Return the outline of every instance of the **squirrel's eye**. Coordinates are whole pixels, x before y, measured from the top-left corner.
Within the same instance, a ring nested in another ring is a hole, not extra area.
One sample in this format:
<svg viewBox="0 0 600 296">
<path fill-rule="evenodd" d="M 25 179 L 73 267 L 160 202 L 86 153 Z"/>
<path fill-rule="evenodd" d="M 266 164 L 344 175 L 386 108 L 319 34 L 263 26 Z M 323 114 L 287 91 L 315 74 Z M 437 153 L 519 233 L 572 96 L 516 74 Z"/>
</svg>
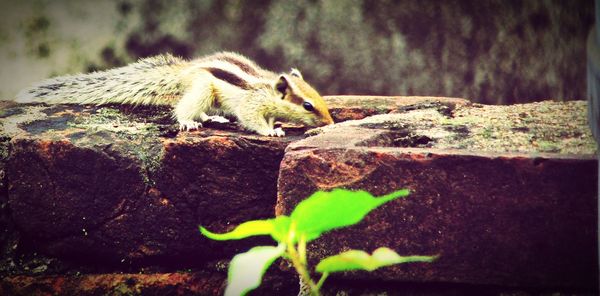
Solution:
<svg viewBox="0 0 600 296">
<path fill-rule="evenodd" d="M 314 108 L 312 104 L 308 102 L 304 102 L 303 105 L 304 109 L 306 109 L 308 111 L 314 111 Z"/>
</svg>

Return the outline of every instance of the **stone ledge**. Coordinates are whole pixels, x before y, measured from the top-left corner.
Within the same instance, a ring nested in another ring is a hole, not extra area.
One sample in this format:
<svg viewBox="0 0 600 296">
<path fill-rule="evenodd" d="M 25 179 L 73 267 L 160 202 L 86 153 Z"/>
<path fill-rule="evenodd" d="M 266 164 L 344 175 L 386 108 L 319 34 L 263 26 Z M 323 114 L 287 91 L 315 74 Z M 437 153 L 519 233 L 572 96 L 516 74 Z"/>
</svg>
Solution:
<svg viewBox="0 0 600 296">
<path fill-rule="evenodd" d="M 150 121 L 129 110 L 106 107 L 16 105 L 3 110 L 9 115 L 3 119 L 4 133 L 8 135 L 10 155 L 6 160 L 7 191 L 10 220 L 20 235 L 19 245 L 53 257 L 110 266 L 118 269 L 122 262 L 132 262 L 136 265 L 166 263 L 170 266 L 185 266 L 213 258 L 227 258 L 250 245 L 253 241 L 226 245 L 204 239 L 196 227 L 201 224 L 217 231 L 224 231 L 246 220 L 271 217 L 276 196 L 276 178 L 285 147 L 299 136 L 280 138 L 262 137 L 237 130 L 235 125 L 218 125 L 219 129 L 205 128 L 200 131 L 178 133 L 172 121 L 163 124 L 164 110 L 148 110 Z"/>
<path fill-rule="evenodd" d="M 271 217 L 276 204 L 278 213 L 284 213 L 315 190 L 338 187 L 365 189 L 379 195 L 403 186 L 413 189 L 410 198 L 390 204 L 355 228 L 334 232 L 312 245 L 317 257 L 350 247 L 371 250 L 384 243 L 404 254 L 441 253 L 443 259 L 433 265 L 413 265 L 381 270 L 373 274 L 351 274 L 330 281 L 340 291 L 350 282 L 379 283 L 417 282 L 442 282 L 458 285 L 530 286 L 568 291 L 593 291 L 596 271 L 587 258 L 595 258 L 595 177 L 594 146 L 585 122 L 584 102 L 526 104 L 507 107 L 477 105 L 461 99 L 421 97 L 327 97 L 336 121 L 349 120 L 334 126 L 309 131 L 306 140 L 301 127 L 283 126 L 291 137 L 266 138 L 239 131 L 235 124 L 213 125 L 196 132 L 179 133 L 166 108 L 19 105 L 0 101 L 0 199 L 0 222 L 7 227 L 0 240 L 4 249 L 0 272 L 13 284 L 45 281 L 54 274 L 102 273 L 107 276 L 149 270 L 165 275 L 192 266 L 204 266 L 208 260 L 226 260 L 235 253 L 269 240 L 248 240 L 232 243 L 207 241 L 200 236 L 195 226 L 202 224 L 216 231 L 225 231 L 246 220 Z M 546 260 L 549 255 L 560 259 Z M 561 238 L 549 242 L 548 237 Z"/>
<path fill-rule="evenodd" d="M 325 96 L 324 98 L 328 105 L 332 116 L 336 122 L 340 122 L 350 120 L 362 119 L 366 117 L 375 115 L 401 112 L 416 108 L 420 108 L 432 104 L 440 104 L 450 109 L 453 109 L 459 106 L 471 104 L 468 100 L 457 98 L 434 97 L 420 96 L 399 96 L 395 97 L 385 96 L 354 96 L 349 95 L 345 96 Z"/>
<path fill-rule="evenodd" d="M 338 147 L 350 147 L 433 148 L 437 149 L 497 153 L 509 152 L 524 153 L 551 153 L 557 155 L 571 154 L 592 156 L 596 151 L 596 146 L 588 126 L 586 101 L 556 102 L 548 101 L 535 103 L 504 106 L 498 106 L 475 104 L 451 103 L 444 100 L 429 100 L 425 97 L 413 104 L 385 113 L 370 116 L 368 120 L 350 120 L 335 125 L 309 130 L 309 134 L 315 136 L 327 130 L 327 137 L 310 137 L 306 140 L 294 143 L 287 149 L 300 149 L 306 147 L 327 145 L 331 143 Z"/>
<path fill-rule="evenodd" d="M 185 272 L 142 274 L 122 274 L 112 273 L 106 274 L 72 275 L 20 276 L 3 277 L 0 281 L 0 294 L 18 296 L 41 295 L 142 295 L 146 296 L 153 295 L 159 296 L 168 295 L 222 295 L 225 287 L 225 271 L 219 272 Z M 519 296 L 551 295 L 560 296 L 588 296 L 593 294 L 580 290 L 570 290 L 519 288 L 485 285 L 477 285 L 442 283 L 415 283 L 386 281 L 374 283 L 366 280 L 343 280 L 332 278 L 326 282 L 323 288 L 323 295 L 456 295 L 496 295 Z M 270 269 L 263 280 L 263 285 L 252 292 L 252 295 L 269 295 L 296 296 L 298 292 L 298 282 L 295 276 Z"/>
<path fill-rule="evenodd" d="M 188 273 L 170 273 L 168 274 L 107 274 L 76 276 L 43 276 L 39 277 L 25 276 L 16 276 L 3 279 L 0 291 L 5 295 L 218 295 L 223 293 L 224 276 L 216 274 L 212 276 L 200 276 Z"/>
<path fill-rule="evenodd" d="M 387 268 L 371 273 L 347 273 L 345 277 L 355 279 L 374 279 L 417 282 L 447 282 L 538 287 L 575 287 L 594 290 L 598 288 L 597 243 L 597 163 L 593 155 L 595 147 L 586 125 L 584 104 L 576 102 L 562 104 L 548 102 L 513 106 L 489 106 L 465 105 L 452 110 L 451 116 L 446 116 L 443 110 L 432 108 L 416 109 L 402 114 L 380 115 L 323 128 L 313 136 L 290 145 L 282 162 L 279 176 L 277 214 L 288 214 L 301 199 L 320 189 L 327 190 L 338 187 L 367 190 L 379 196 L 401 188 L 409 188 L 413 192 L 407 199 L 395 201 L 377 210 L 356 227 L 332 232 L 312 245 L 313 260 L 352 248 L 371 251 L 380 246 L 390 247 L 402 254 L 440 254 L 440 259 L 431 264 L 412 264 Z M 494 118 L 501 118 L 502 108 L 509 114 L 525 112 L 533 124 L 528 132 L 530 141 L 509 142 L 495 141 L 484 148 L 478 140 L 491 124 L 498 139 L 506 139 L 514 131 L 515 121 L 497 122 Z M 543 137 L 558 153 L 547 152 L 536 143 L 535 137 Z M 554 116 L 573 119 L 569 121 L 553 120 L 544 124 L 542 119 Z M 444 119 L 449 127 L 455 127 L 453 120 L 461 120 L 460 128 L 444 128 Z M 456 116 L 469 113 L 478 114 L 474 118 Z M 574 114 L 565 114 L 563 109 L 576 110 Z M 557 125 L 569 126 L 561 129 Z"/>
</svg>

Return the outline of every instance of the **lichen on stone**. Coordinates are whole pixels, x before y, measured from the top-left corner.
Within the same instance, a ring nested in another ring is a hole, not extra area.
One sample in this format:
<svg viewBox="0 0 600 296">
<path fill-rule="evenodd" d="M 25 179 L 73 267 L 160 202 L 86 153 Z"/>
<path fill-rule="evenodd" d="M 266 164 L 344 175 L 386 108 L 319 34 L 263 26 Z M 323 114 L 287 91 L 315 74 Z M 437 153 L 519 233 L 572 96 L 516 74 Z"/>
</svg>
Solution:
<svg viewBox="0 0 600 296">
<path fill-rule="evenodd" d="M 356 128 L 373 130 L 371 138 L 360 142 L 359 146 L 403 147 L 446 149 L 456 149 L 483 152 L 550 153 L 591 155 L 595 153 L 596 146 L 588 126 L 586 112 L 586 101 L 555 102 L 546 101 L 542 102 L 505 106 L 466 104 L 447 109 L 441 109 L 439 104 L 421 105 L 413 108 L 408 106 L 396 113 L 375 115 L 361 120 L 349 120 L 335 125 L 309 130 L 306 135 L 313 136 L 347 128 L 346 134 L 354 134 L 350 129 Z"/>
</svg>

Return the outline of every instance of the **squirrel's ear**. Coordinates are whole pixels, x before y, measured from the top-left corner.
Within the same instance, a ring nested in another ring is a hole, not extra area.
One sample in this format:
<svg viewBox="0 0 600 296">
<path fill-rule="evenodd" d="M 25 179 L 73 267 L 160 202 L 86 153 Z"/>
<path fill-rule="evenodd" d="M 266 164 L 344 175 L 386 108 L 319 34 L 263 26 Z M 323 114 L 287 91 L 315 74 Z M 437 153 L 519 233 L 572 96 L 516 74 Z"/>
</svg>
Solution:
<svg viewBox="0 0 600 296">
<path fill-rule="evenodd" d="M 284 75 L 280 75 L 276 83 L 275 84 L 275 89 L 281 93 L 281 94 L 285 95 L 289 86 L 288 82 L 285 76 Z"/>
<path fill-rule="evenodd" d="M 303 77 L 299 70 L 295 68 L 292 68 L 290 74 L 292 76 L 294 76 L 298 78 L 303 79 Z"/>
</svg>

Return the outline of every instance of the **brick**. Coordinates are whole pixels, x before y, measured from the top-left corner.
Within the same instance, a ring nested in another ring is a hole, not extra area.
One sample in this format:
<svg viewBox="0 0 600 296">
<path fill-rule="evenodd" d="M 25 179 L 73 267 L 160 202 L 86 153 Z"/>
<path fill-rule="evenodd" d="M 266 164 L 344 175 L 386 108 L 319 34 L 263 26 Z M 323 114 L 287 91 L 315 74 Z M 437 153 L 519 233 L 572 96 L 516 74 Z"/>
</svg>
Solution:
<svg viewBox="0 0 600 296">
<path fill-rule="evenodd" d="M 111 107 L 56 106 L 22 105 L 7 109 L 12 115 L 3 119 L 6 134 L 10 137 L 10 155 L 6 163 L 9 217 L 20 235 L 19 247 L 64 260 L 88 262 L 119 268 L 131 264 L 164 264 L 170 266 L 186 266 L 212 258 L 227 258 L 257 241 L 230 244 L 211 241 L 202 237 L 197 228 L 200 224 L 214 231 L 225 231 L 246 220 L 271 217 L 276 196 L 276 179 L 285 146 L 299 136 L 280 138 L 263 137 L 238 130 L 234 123 L 192 132 L 178 132 L 167 111 L 148 108 L 143 119 L 139 117 L 139 110 L 118 109 Z"/>
<path fill-rule="evenodd" d="M 344 274 L 343 278 L 425 282 L 440 282 L 539 287 L 566 287 L 596 290 L 598 286 L 597 248 L 597 167 L 592 140 L 586 125 L 584 103 L 545 103 L 505 106 L 460 106 L 447 112 L 436 107 L 416 109 L 400 114 L 381 115 L 324 128 L 314 136 L 291 144 L 288 148 L 280 169 L 277 214 L 289 214 L 296 204 L 315 191 L 335 188 L 364 189 L 376 195 L 382 195 L 401 188 L 409 188 L 412 192 L 408 198 L 394 201 L 374 211 L 362 223 L 347 229 L 336 230 L 315 241 L 310 247 L 313 261 L 351 248 L 371 251 L 381 246 L 387 246 L 404 255 L 441 255 L 435 263 L 416 263 L 385 268 L 369 274 L 362 272 Z M 521 124 L 518 118 L 529 118 L 528 142 L 487 141 L 492 144 L 484 147 L 477 138 L 487 136 L 486 125 L 495 126 L 493 131 L 499 139 L 521 132 L 513 129 Z M 549 153 L 535 143 L 542 136 L 560 153 Z M 502 118 L 502 111 L 505 119 L 502 125 L 494 120 Z M 561 130 L 559 125 L 569 125 L 568 130 Z M 542 122 L 547 118 L 557 118 L 552 121 Z M 554 138 L 547 136 L 553 133 L 559 135 Z M 560 117 L 570 117 L 568 122 Z"/>
</svg>

